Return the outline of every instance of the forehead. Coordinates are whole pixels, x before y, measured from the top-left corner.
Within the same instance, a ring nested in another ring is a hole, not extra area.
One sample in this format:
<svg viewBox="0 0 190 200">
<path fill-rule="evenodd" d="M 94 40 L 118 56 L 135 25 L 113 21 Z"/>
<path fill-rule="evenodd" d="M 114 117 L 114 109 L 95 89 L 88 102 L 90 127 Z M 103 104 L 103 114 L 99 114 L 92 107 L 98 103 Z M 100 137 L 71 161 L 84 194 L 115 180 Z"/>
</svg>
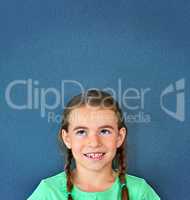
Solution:
<svg viewBox="0 0 190 200">
<path fill-rule="evenodd" d="M 85 106 L 83 107 L 77 108 L 71 111 L 70 115 L 69 116 L 69 122 L 70 126 L 75 126 L 80 125 L 91 126 L 95 127 L 105 125 L 113 125 L 111 126 L 117 125 L 117 117 L 114 111 L 109 109 L 104 109 L 97 107 L 89 106 Z"/>
</svg>

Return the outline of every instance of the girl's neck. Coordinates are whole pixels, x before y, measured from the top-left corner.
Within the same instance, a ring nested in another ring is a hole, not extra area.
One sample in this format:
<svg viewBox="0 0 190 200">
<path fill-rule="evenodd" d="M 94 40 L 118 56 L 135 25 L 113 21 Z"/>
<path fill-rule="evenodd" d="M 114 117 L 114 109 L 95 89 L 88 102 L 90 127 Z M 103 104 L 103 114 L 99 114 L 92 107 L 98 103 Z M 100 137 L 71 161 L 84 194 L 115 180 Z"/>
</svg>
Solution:
<svg viewBox="0 0 190 200">
<path fill-rule="evenodd" d="M 112 169 L 103 171 L 102 172 L 86 171 L 85 172 L 82 170 L 74 169 L 72 172 L 72 180 L 73 184 L 80 188 L 84 191 L 97 191 L 104 190 L 110 187 L 114 182 L 118 175 L 118 173 Z"/>
</svg>

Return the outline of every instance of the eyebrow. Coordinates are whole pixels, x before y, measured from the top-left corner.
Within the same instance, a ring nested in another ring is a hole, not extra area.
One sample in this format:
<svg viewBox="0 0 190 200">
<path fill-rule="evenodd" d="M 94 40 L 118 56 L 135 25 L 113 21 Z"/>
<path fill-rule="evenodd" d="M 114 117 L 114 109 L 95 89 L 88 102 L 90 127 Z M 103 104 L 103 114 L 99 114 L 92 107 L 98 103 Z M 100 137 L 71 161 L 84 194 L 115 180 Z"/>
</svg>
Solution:
<svg viewBox="0 0 190 200">
<path fill-rule="evenodd" d="M 97 128 L 100 129 L 105 128 L 109 128 L 113 130 L 114 130 L 114 127 L 110 125 L 104 125 Z M 88 127 L 82 126 L 78 126 L 74 128 L 73 127 L 73 131 L 80 129 L 88 129 Z"/>
</svg>

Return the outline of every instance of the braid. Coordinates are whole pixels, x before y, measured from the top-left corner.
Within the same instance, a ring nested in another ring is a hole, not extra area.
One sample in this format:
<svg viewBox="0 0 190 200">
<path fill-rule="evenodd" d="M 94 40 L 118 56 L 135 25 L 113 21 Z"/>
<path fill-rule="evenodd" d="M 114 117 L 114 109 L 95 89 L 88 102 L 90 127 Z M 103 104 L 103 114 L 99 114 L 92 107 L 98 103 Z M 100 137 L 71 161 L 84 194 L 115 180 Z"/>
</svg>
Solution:
<svg viewBox="0 0 190 200">
<path fill-rule="evenodd" d="M 72 195 L 71 197 L 71 193 L 73 186 L 73 184 L 71 180 L 71 169 L 70 169 L 72 158 L 73 158 L 72 153 L 70 149 L 67 149 L 67 158 L 65 166 L 65 170 L 67 178 L 67 188 L 68 196 L 68 200 L 73 200 Z"/>
<path fill-rule="evenodd" d="M 125 153 L 124 142 L 120 148 L 118 148 L 119 166 L 119 177 L 122 188 L 121 186 L 121 199 L 124 200 L 129 200 L 129 196 L 128 189 L 126 184 L 126 180 L 125 175 L 126 171 L 125 158 Z"/>
</svg>

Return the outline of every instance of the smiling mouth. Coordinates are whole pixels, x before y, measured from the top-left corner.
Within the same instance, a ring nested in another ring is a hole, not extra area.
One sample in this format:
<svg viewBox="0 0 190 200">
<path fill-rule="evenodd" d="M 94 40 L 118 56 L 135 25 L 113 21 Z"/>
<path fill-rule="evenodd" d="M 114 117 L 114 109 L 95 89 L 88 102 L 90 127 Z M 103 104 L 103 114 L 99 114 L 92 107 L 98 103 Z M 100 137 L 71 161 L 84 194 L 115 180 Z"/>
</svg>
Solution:
<svg viewBox="0 0 190 200">
<path fill-rule="evenodd" d="M 104 157 L 105 153 L 86 153 L 88 154 L 83 154 L 86 158 L 94 160 L 100 160 Z"/>
</svg>

